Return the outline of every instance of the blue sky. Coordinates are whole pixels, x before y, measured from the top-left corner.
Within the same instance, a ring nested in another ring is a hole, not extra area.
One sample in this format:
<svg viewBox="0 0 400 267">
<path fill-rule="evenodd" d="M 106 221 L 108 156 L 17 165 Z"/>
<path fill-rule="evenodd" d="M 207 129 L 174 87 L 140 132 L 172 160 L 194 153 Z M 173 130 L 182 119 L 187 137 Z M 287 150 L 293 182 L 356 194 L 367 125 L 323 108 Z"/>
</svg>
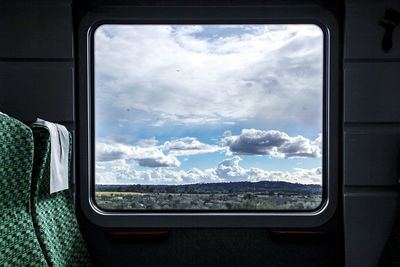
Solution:
<svg viewBox="0 0 400 267">
<path fill-rule="evenodd" d="M 322 78 L 323 37 L 320 28 L 312 25 L 119 25 L 102 25 L 95 34 L 96 183 L 182 184 L 186 183 L 275 180 L 321 184 Z"/>
</svg>

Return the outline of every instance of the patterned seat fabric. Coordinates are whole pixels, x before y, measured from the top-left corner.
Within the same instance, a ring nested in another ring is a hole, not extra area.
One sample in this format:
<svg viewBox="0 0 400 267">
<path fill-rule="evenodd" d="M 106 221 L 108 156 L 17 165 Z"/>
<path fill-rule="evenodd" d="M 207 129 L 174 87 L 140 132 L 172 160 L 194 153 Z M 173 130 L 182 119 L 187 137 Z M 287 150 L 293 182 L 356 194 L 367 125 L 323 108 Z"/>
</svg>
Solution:
<svg viewBox="0 0 400 267">
<path fill-rule="evenodd" d="M 50 266 L 90 266 L 90 259 L 84 242 L 81 235 L 75 215 L 74 206 L 70 190 L 65 190 L 50 194 L 50 135 L 48 129 L 44 126 L 32 125 L 35 146 L 34 165 L 32 183 L 32 206 L 33 220 L 42 249 Z M 71 160 L 72 142 L 70 142 L 70 148 L 69 163 Z M 71 181 L 71 162 L 70 164 L 70 177 L 69 181 Z"/>
<path fill-rule="evenodd" d="M 0 266 L 47 266 L 47 263 L 37 239 L 32 221 L 30 206 L 30 200 L 31 180 L 33 157 L 33 139 L 31 130 L 26 126 L 17 120 L 0 113 Z"/>
</svg>

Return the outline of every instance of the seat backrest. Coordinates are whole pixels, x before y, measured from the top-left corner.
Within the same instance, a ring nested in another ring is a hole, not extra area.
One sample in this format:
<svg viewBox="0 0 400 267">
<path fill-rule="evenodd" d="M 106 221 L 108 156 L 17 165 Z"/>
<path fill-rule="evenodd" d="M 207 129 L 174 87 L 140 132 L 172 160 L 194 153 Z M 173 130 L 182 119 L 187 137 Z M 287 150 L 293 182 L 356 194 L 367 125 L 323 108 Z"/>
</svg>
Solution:
<svg viewBox="0 0 400 267">
<path fill-rule="evenodd" d="M 50 194 L 50 150 L 51 146 L 49 129 L 45 126 L 33 124 L 32 128 L 34 137 L 35 154 L 34 155 L 34 166 L 32 178 L 32 206 L 33 220 L 42 249 L 50 266 L 90 266 L 90 259 L 76 219 L 74 206 L 70 189 L 57 192 Z M 70 133 L 69 175 L 70 173 L 69 181 L 71 181 L 71 169 L 72 139 Z"/>
<path fill-rule="evenodd" d="M 36 236 L 32 220 L 30 208 L 30 200 L 31 180 L 33 156 L 33 139 L 31 130 L 26 126 L 15 119 L 0 113 L 0 266 L 48 266 Z"/>
</svg>

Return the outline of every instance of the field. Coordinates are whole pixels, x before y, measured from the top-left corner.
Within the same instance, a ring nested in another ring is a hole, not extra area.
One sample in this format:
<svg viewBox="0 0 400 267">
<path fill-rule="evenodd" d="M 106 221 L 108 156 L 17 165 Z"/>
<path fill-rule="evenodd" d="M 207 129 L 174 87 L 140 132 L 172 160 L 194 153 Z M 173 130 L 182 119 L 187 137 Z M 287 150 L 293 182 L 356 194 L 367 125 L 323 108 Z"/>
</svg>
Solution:
<svg viewBox="0 0 400 267">
<path fill-rule="evenodd" d="M 105 186 L 96 191 L 95 198 L 97 205 L 101 208 L 108 210 L 311 210 L 315 209 L 320 205 L 322 198 L 321 190 L 307 187 L 302 190 L 298 188 L 289 190 L 281 187 L 270 190 L 256 188 L 250 191 L 247 186 L 242 185 L 233 187 L 231 183 L 230 187 L 224 186 L 222 190 L 220 186 L 211 186 L 216 189 L 207 191 L 204 188 L 210 189 L 209 185 L 205 186 L 197 185 L 182 187 L 151 186 L 143 187 L 144 186 L 128 187 L 123 186 L 115 187 Z"/>
</svg>

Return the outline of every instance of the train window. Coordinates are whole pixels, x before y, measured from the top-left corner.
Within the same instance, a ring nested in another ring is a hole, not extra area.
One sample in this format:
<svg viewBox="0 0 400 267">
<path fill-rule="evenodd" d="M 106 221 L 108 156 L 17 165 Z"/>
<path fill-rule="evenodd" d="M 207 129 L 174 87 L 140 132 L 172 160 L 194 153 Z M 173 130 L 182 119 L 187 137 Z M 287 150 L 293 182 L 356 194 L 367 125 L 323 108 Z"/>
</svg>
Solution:
<svg viewBox="0 0 400 267">
<path fill-rule="evenodd" d="M 319 207 L 323 200 L 324 178 L 324 148 L 321 142 L 324 138 L 324 34 L 320 27 L 314 24 L 147 24 L 102 24 L 94 33 L 94 167 L 94 199 L 98 207 L 104 210 L 142 211 L 312 211 Z"/>
</svg>

